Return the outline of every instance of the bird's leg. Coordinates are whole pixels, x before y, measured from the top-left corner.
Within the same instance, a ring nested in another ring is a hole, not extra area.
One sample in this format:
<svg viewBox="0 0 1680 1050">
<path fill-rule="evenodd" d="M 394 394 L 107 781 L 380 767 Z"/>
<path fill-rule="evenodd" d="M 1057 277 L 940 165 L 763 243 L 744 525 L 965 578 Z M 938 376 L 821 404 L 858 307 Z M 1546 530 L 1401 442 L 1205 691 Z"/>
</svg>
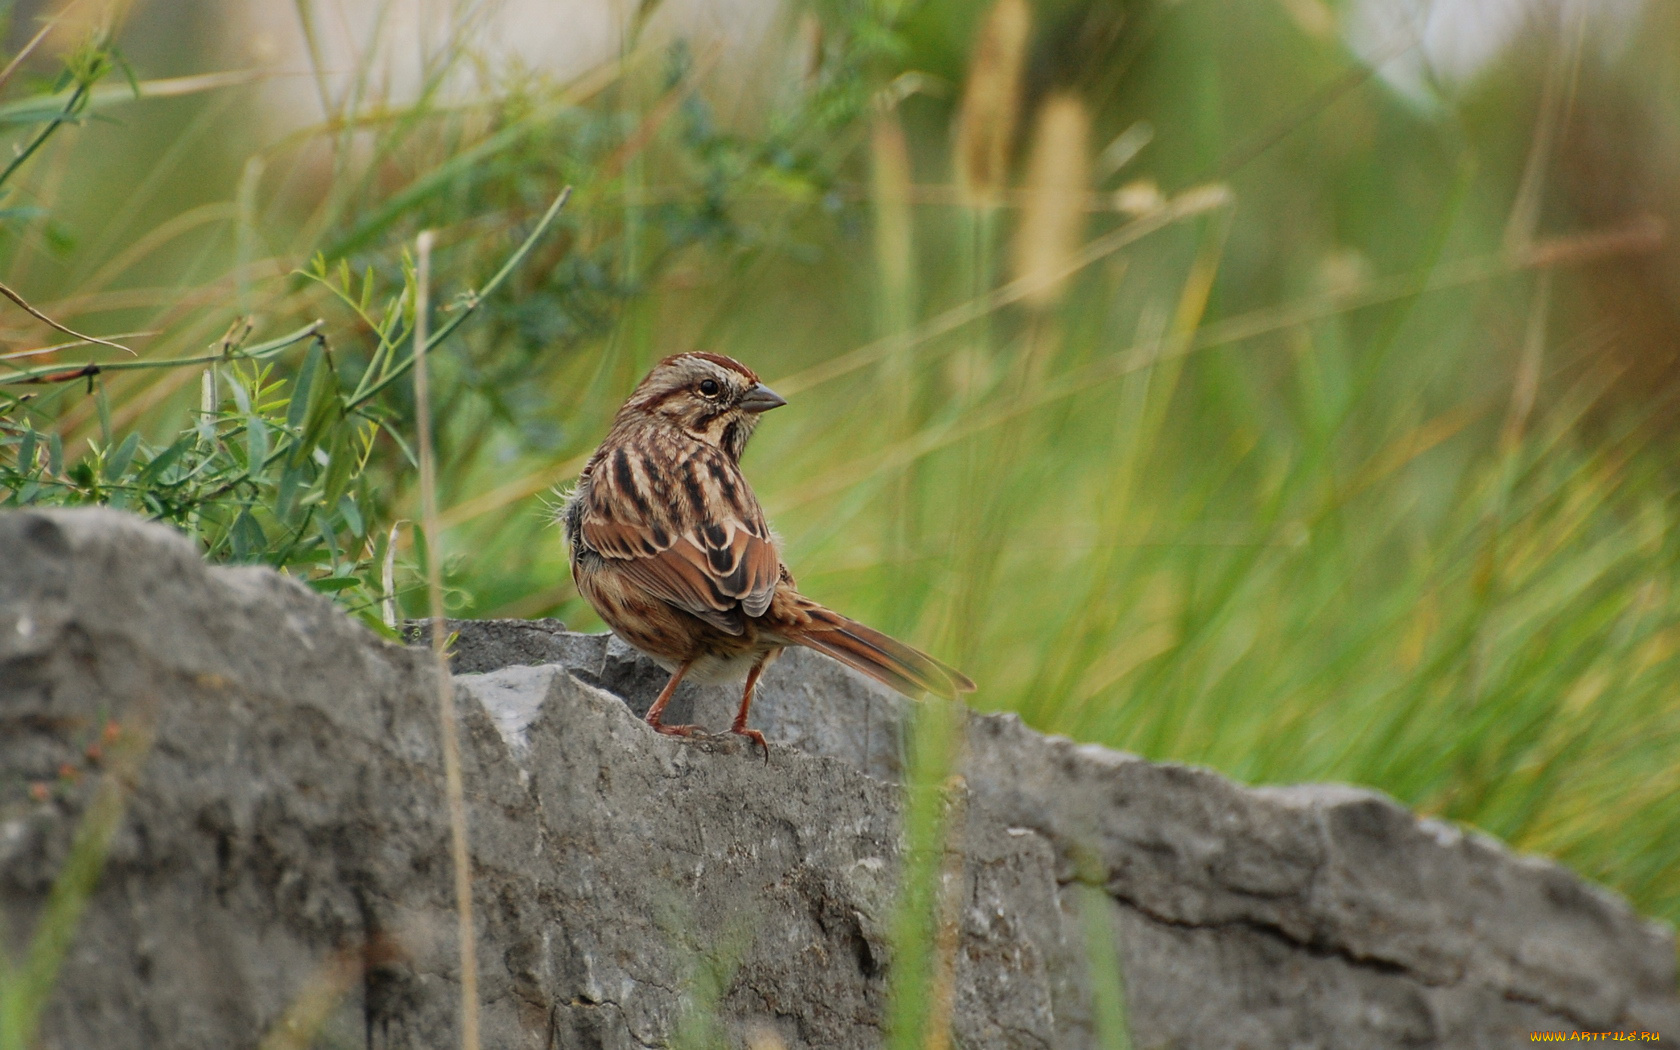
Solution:
<svg viewBox="0 0 1680 1050">
<path fill-rule="evenodd" d="M 768 658 L 767 654 L 752 667 L 747 677 L 740 707 L 730 731 L 747 737 L 763 749 L 766 765 L 769 761 L 769 750 L 765 738 L 761 732 L 747 727 L 746 723 L 756 684 Z"/>
<path fill-rule="evenodd" d="M 679 684 L 691 665 L 692 660 L 679 666 L 657 697 L 645 716 L 646 723 L 657 732 L 667 735 L 692 736 L 697 727 L 690 725 L 664 725 L 661 720 L 662 714 L 675 692 Z"/>
</svg>

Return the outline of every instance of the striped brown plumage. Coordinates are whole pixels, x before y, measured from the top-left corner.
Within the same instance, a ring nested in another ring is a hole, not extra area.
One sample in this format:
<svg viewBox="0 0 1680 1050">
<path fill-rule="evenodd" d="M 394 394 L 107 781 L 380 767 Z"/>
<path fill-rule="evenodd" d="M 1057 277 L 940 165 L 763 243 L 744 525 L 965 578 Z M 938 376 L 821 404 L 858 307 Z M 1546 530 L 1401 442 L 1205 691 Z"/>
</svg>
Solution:
<svg viewBox="0 0 1680 1050">
<path fill-rule="evenodd" d="M 561 512 L 578 590 L 622 639 L 673 673 L 647 714 L 647 722 L 659 732 L 689 736 L 695 727 L 665 725 L 660 716 L 684 677 L 713 682 L 747 680 L 733 729 L 768 750 L 761 733 L 746 726 L 754 688 L 763 668 L 786 647 L 799 644 L 820 651 L 910 696 L 932 693 L 952 698 L 975 688 L 967 677 L 922 652 L 801 596 L 738 461 L 761 413 L 786 403 L 745 366 L 722 355 L 696 352 L 666 358 L 633 390 Z"/>
</svg>

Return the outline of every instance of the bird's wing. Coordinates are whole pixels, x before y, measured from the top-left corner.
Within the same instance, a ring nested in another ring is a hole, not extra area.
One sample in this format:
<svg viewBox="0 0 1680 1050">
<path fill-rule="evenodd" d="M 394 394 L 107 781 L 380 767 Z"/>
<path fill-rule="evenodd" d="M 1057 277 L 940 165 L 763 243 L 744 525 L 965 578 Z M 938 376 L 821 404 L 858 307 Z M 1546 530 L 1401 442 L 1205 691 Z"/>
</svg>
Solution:
<svg viewBox="0 0 1680 1050">
<path fill-rule="evenodd" d="M 594 463 L 581 528 L 586 543 L 652 594 L 730 634 L 744 634 L 742 615 L 758 617 L 767 609 L 779 578 L 780 560 L 762 511 L 736 464 L 721 451 L 704 445 L 675 451 L 660 447 L 641 449 L 622 444 L 607 451 Z"/>
</svg>

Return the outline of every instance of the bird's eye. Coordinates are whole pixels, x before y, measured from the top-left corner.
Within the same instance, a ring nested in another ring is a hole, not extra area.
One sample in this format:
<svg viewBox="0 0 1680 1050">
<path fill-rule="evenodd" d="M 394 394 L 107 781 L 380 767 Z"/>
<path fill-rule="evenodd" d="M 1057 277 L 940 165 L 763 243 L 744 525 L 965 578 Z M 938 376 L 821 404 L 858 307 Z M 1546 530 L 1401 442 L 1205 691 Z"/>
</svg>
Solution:
<svg viewBox="0 0 1680 1050">
<path fill-rule="evenodd" d="M 719 391 L 719 384 L 714 380 L 709 378 L 702 381 L 699 385 L 699 389 L 702 394 L 707 397 L 714 397 L 718 395 Z"/>
</svg>

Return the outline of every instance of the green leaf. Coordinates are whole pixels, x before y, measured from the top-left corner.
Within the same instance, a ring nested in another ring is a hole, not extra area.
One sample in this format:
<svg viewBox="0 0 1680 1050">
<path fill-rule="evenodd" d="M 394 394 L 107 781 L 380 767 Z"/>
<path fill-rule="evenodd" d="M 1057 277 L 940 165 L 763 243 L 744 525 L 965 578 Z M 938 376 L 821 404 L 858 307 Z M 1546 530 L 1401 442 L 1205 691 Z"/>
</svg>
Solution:
<svg viewBox="0 0 1680 1050">
<path fill-rule="evenodd" d="M 332 576 L 318 578 L 307 581 L 312 588 L 323 593 L 337 593 L 359 585 L 360 581 L 353 577 Z"/>
<path fill-rule="evenodd" d="M 403 315 L 405 297 L 400 295 L 388 300 L 380 322 L 379 331 L 380 337 L 390 343 L 394 343 L 396 339 L 395 333 L 399 322 Z"/>
<path fill-rule="evenodd" d="M 107 481 L 115 482 L 123 477 L 139 445 L 140 436 L 137 431 L 128 436 L 114 454 L 106 461 L 104 475 Z"/>
<path fill-rule="evenodd" d="M 332 525 L 331 516 L 327 509 L 318 506 L 312 508 L 312 516 L 317 526 L 316 541 L 330 553 L 330 562 L 334 567 L 334 575 L 342 574 L 345 569 L 339 564 L 345 559 L 345 554 L 339 547 L 335 530 Z"/>
<path fill-rule="evenodd" d="M 354 535 L 358 538 L 364 538 L 366 534 L 365 524 L 359 509 L 353 496 L 347 495 L 340 501 L 340 513 Z"/>
<path fill-rule="evenodd" d="M 247 418 L 247 451 L 248 457 L 247 476 L 255 478 L 263 469 L 269 446 L 267 426 L 260 417 L 253 415 Z"/>
<path fill-rule="evenodd" d="M 31 473 L 35 470 L 36 462 L 37 434 L 31 427 L 25 429 L 17 453 L 17 465 L 20 472 Z"/>
<path fill-rule="evenodd" d="M 321 446 L 327 433 L 343 420 L 342 402 L 330 368 L 317 368 L 308 394 L 304 419 L 298 445 L 293 452 L 292 461 L 299 466 L 304 465 L 316 449 Z"/>
<path fill-rule="evenodd" d="M 290 521 L 295 513 L 297 496 L 305 479 L 303 467 L 288 465 L 283 471 L 278 485 L 275 506 L 275 514 L 283 521 Z"/>
<path fill-rule="evenodd" d="M 418 471 L 418 457 L 409 444 L 395 428 L 385 428 L 384 433 L 389 436 L 402 452 L 410 467 Z"/>
<path fill-rule="evenodd" d="M 245 415 L 253 414 L 250 397 L 242 379 L 235 370 L 230 370 L 231 374 L 227 377 L 229 389 L 240 412 Z"/>
<path fill-rule="evenodd" d="M 161 481 L 163 474 L 196 442 L 196 435 L 190 432 L 177 440 L 167 448 L 152 457 L 140 474 L 139 479 L 142 484 L 151 484 Z"/>
<path fill-rule="evenodd" d="M 230 528 L 229 538 L 235 558 L 243 561 L 252 560 L 267 548 L 267 538 L 261 526 L 247 508 L 242 508 Z"/>
<path fill-rule="evenodd" d="M 49 471 L 53 476 L 63 476 L 63 453 L 62 440 L 56 432 L 49 436 L 48 448 L 49 458 Z"/>
<path fill-rule="evenodd" d="M 380 616 L 378 605 L 376 604 L 368 608 L 354 609 L 351 613 L 372 631 L 389 641 L 400 643 L 406 641 L 400 631 L 385 624 Z"/>
<path fill-rule="evenodd" d="M 307 417 L 315 374 L 322 360 L 322 345 L 320 340 L 313 341 L 295 380 L 287 416 L 287 428 L 295 432 L 301 429 Z"/>
<path fill-rule="evenodd" d="M 329 456 L 323 487 L 323 504 L 329 507 L 335 505 L 346 491 L 352 479 L 357 458 L 349 443 L 348 427 L 338 427 L 333 431 L 327 451 Z"/>
</svg>

